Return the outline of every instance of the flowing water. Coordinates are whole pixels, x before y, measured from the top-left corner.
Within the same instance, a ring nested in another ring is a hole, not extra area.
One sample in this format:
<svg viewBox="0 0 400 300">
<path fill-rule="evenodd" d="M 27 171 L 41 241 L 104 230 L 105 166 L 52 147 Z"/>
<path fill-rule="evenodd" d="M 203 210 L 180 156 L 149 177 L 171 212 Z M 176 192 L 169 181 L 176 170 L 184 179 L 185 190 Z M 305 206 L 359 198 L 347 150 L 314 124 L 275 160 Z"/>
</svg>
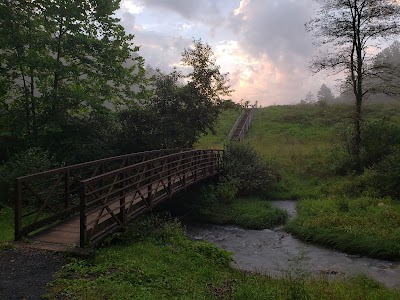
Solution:
<svg viewBox="0 0 400 300">
<path fill-rule="evenodd" d="M 187 223 L 186 228 L 187 234 L 191 239 L 209 241 L 220 248 L 233 252 L 234 266 L 242 270 L 255 271 L 276 275 L 291 273 L 295 275 L 309 274 L 314 275 L 325 275 L 329 277 L 336 277 L 363 273 L 390 287 L 400 288 L 400 261 L 394 262 L 351 255 L 321 247 L 299 241 L 291 235 L 283 231 L 281 227 L 270 230 L 252 230 L 244 229 L 234 226 L 224 226 L 194 223 Z M 289 217 L 294 217 L 296 213 L 296 201 L 273 201 L 273 205 L 288 211 Z"/>
</svg>

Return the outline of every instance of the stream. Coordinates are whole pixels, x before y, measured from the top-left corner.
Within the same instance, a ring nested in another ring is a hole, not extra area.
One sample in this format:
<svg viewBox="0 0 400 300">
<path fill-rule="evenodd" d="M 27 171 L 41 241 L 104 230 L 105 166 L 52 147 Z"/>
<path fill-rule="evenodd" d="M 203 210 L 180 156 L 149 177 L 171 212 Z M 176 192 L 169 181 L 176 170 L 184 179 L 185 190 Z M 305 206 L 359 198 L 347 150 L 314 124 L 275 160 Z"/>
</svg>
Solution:
<svg viewBox="0 0 400 300">
<path fill-rule="evenodd" d="M 187 236 L 195 240 L 206 240 L 222 249 L 232 252 L 234 261 L 232 266 L 247 271 L 255 271 L 270 274 L 275 276 L 289 273 L 295 276 L 312 275 L 323 275 L 332 278 L 363 273 L 390 287 L 400 288 L 400 261 L 394 262 L 353 255 L 302 242 L 286 232 L 280 227 L 274 229 L 252 230 L 245 229 L 234 226 L 225 226 L 196 223 L 186 223 Z M 291 218 L 296 215 L 296 201 L 272 201 L 272 205 L 286 210 Z"/>
</svg>

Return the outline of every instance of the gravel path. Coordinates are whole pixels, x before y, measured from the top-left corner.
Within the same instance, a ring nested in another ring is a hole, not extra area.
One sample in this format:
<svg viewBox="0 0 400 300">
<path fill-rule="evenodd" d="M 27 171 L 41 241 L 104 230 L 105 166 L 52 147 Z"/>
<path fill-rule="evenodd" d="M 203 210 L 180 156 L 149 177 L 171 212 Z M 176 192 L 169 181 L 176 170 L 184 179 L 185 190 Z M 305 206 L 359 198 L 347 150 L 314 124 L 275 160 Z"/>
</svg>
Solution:
<svg viewBox="0 0 400 300">
<path fill-rule="evenodd" d="M 42 295 L 46 293 L 46 284 L 52 281 L 54 273 L 59 270 L 62 266 L 66 264 L 66 261 L 62 255 L 46 251 L 23 248 L 16 248 L 18 249 L 0 251 L 0 299 L 5 300 L 23 300 L 43 299 Z"/>
</svg>

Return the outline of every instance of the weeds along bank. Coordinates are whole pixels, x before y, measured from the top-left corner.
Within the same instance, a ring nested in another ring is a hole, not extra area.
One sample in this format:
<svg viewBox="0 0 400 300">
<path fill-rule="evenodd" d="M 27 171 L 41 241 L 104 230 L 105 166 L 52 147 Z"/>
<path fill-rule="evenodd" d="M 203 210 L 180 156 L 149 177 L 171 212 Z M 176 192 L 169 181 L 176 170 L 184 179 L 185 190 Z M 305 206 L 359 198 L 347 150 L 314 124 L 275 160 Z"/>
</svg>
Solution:
<svg viewBox="0 0 400 300">
<path fill-rule="evenodd" d="M 363 275 L 344 280 L 329 280 L 323 277 L 315 278 L 302 277 L 295 273 L 288 273 L 280 278 L 273 278 L 267 275 L 246 273 L 230 268 L 231 254 L 216 248 L 206 242 L 197 242 L 187 239 L 179 222 L 171 219 L 153 216 L 140 219 L 126 232 L 98 249 L 95 256 L 85 259 L 71 258 L 70 263 L 63 268 L 49 288 L 48 299 L 189 299 L 331 299 L 399 299 L 400 291 L 388 289 Z"/>
<path fill-rule="evenodd" d="M 348 150 L 351 145 L 351 137 L 352 108 L 345 105 L 321 106 L 309 104 L 305 105 L 281 106 L 270 107 L 259 110 L 247 139 L 253 147 L 267 159 L 275 162 L 282 178 L 272 196 L 279 199 L 300 199 L 298 206 L 298 218 L 285 226 L 288 230 L 304 240 L 316 242 L 349 252 L 384 258 L 400 258 L 400 168 L 400 106 L 395 104 L 367 105 L 364 112 L 365 120 L 363 127 L 362 157 L 363 173 L 357 174 L 351 170 L 352 163 Z"/>
<path fill-rule="evenodd" d="M 352 171 L 352 157 L 350 156 L 352 119 L 352 105 L 330 105 L 305 104 L 301 105 L 275 106 L 259 109 L 245 141 L 249 148 L 253 148 L 267 163 L 266 170 L 272 166 L 278 183 L 268 187 L 261 197 L 272 199 L 300 199 L 298 217 L 287 225 L 286 229 L 304 240 L 311 241 L 353 253 L 384 258 L 400 258 L 400 172 L 400 105 L 394 104 L 366 105 L 364 109 L 363 139 L 361 156 L 363 171 L 360 175 Z M 229 217 L 233 215 L 231 207 L 240 205 L 232 205 L 212 208 L 214 212 L 221 211 L 219 217 L 210 212 L 199 210 L 213 222 L 224 223 L 224 220 L 242 219 Z M 263 208 L 262 200 L 258 203 L 236 199 L 234 202 L 248 208 L 248 214 L 242 212 L 248 219 L 259 220 L 258 214 L 268 215 L 267 211 L 260 213 Z M 199 143 L 204 145 L 208 140 L 203 138 Z M 250 172 L 245 169 L 244 174 Z M 257 205 L 260 209 L 254 209 Z"/>
</svg>

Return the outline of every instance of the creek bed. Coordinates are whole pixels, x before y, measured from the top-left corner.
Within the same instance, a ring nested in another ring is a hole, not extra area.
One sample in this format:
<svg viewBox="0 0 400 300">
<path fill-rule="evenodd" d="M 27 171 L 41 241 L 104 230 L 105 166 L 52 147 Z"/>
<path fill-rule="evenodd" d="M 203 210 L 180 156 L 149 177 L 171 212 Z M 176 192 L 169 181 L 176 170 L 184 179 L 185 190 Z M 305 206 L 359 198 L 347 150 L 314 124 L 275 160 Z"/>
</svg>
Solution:
<svg viewBox="0 0 400 300">
<path fill-rule="evenodd" d="M 322 275 L 334 278 L 363 273 L 390 287 L 400 288 L 400 262 L 395 262 L 356 256 L 302 242 L 286 232 L 280 227 L 274 229 L 252 230 L 245 229 L 234 226 L 226 226 L 198 223 L 185 223 L 187 235 L 194 240 L 206 240 L 222 249 L 233 252 L 234 266 L 242 270 L 262 272 L 276 276 L 289 273 L 295 276 L 312 275 Z M 287 210 L 290 217 L 294 217 L 296 213 L 296 201 L 271 201 L 274 206 Z"/>
</svg>

